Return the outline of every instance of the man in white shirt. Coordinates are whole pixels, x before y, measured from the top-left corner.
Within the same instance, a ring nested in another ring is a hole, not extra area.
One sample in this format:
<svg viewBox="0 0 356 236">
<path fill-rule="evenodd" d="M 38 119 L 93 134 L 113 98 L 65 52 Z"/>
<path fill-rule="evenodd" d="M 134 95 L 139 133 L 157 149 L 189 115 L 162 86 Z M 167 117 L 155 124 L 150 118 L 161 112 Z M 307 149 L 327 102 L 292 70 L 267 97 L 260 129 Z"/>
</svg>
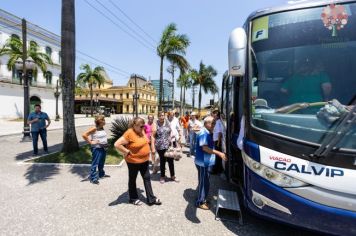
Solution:
<svg viewBox="0 0 356 236">
<path fill-rule="evenodd" d="M 178 118 L 177 119 L 174 115 L 174 111 L 171 111 L 167 113 L 169 124 L 170 122 L 172 142 L 174 147 L 177 147 L 178 143 L 180 146 L 181 142 L 182 133 Z"/>
<path fill-rule="evenodd" d="M 196 112 L 192 112 L 191 115 L 191 117 L 188 123 L 188 128 L 190 144 L 190 155 L 187 156 L 190 156 L 191 154 L 192 158 L 195 156 L 196 144 L 196 133 L 200 131 L 203 127 L 203 125 L 197 118 L 197 114 Z"/>
<path fill-rule="evenodd" d="M 214 110 L 212 114 L 214 118 L 215 122 L 215 126 L 213 132 L 213 139 L 215 147 L 215 150 L 221 151 L 222 149 L 222 142 L 224 131 L 224 127 L 220 118 L 220 113 L 218 110 Z M 211 174 L 219 174 L 223 172 L 223 168 L 221 159 L 217 159 L 214 166 L 213 167 Z"/>
</svg>

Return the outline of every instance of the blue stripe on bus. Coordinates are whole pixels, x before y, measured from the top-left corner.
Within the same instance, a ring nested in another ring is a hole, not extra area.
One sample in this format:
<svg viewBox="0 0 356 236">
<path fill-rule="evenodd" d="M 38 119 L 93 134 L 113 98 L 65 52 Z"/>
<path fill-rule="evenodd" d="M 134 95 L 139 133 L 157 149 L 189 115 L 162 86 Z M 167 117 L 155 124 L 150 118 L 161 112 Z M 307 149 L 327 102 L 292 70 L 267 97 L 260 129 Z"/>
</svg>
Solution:
<svg viewBox="0 0 356 236">
<path fill-rule="evenodd" d="M 260 162 L 260 154 L 259 145 L 246 139 L 244 139 L 244 151 L 247 155 L 253 159 L 258 162 Z"/>
</svg>

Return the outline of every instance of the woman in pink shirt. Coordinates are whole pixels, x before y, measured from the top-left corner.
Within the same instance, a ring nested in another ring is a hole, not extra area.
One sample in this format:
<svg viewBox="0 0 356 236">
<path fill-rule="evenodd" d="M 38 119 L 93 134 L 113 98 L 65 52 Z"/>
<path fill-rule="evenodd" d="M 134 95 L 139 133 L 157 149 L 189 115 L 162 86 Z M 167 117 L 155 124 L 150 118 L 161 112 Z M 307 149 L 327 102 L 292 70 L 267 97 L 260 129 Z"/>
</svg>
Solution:
<svg viewBox="0 0 356 236">
<path fill-rule="evenodd" d="M 154 127 L 154 122 L 153 124 L 154 119 L 153 115 L 148 115 L 148 122 L 146 123 L 144 128 L 146 136 L 148 140 L 150 146 L 151 148 L 151 139 L 152 131 Z M 152 154 L 152 152 L 150 153 L 153 165 L 153 172 L 156 173 L 157 171 L 157 164 L 155 162 L 155 155 Z"/>
</svg>

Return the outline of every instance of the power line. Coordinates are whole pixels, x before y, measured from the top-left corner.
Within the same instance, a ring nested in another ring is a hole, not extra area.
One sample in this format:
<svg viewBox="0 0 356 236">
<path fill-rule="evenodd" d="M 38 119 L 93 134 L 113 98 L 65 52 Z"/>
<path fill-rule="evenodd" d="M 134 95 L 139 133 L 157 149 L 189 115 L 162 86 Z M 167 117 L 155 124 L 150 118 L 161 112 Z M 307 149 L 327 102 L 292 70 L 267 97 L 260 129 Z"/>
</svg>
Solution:
<svg viewBox="0 0 356 236">
<path fill-rule="evenodd" d="M 132 23 L 138 28 L 148 37 L 155 43 L 157 43 L 157 41 L 147 33 L 146 32 L 146 31 L 142 29 L 143 28 L 138 25 L 138 24 L 134 22 L 134 20 L 129 17 L 119 6 L 110 0 L 108 1 L 118 10 Z"/>
<path fill-rule="evenodd" d="M 155 45 L 154 45 L 150 42 L 145 39 L 145 38 L 139 36 L 141 36 L 138 32 L 132 28 L 127 24 L 108 8 L 103 4 L 97 0 L 94 0 L 100 5 L 112 15 L 119 21 L 135 34 L 140 37 L 140 39 L 144 40 L 145 42 L 146 43 L 152 47 L 155 48 Z"/>
<path fill-rule="evenodd" d="M 101 65 L 87 59 L 79 56 L 76 56 L 76 58 L 88 63 L 92 64 L 96 66 L 101 66 Z M 127 75 L 122 73 L 111 69 L 105 68 L 106 71 L 109 71 L 123 77 L 129 76 Z"/>
<path fill-rule="evenodd" d="M 91 59 L 103 64 L 112 68 L 118 71 L 123 74 L 130 75 L 130 73 L 119 68 L 112 65 L 101 60 L 95 58 L 81 51 L 77 50 L 75 50 L 79 53 L 87 57 L 91 58 Z"/>
<path fill-rule="evenodd" d="M 114 21 L 112 19 L 105 15 L 105 13 L 104 13 L 98 9 L 86 0 L 84 0 L 85 2 L 95 10 L 100 13 L 100 14 L 111 22 L 117 27 L 119 28 L 127 34 L 138 42 L 143 46 L 152 51 L 154 51 L 152 47 L 147 46 L 146 44 L 136 37 L 129 32 L 124 29 Z"/>
</svg>

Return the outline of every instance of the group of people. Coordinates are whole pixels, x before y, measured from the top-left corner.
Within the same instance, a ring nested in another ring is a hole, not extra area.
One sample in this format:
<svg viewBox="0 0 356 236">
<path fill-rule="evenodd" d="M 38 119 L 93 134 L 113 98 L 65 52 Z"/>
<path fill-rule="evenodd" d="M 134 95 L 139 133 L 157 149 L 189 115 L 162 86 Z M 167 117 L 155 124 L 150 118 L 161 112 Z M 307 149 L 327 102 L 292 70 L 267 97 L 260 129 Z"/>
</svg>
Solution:
<svg viewBox="0 0 356 236">
<path fill-rule="evenodd" d="M 209 209 L 207 198 L 209 190 L 209 180 L 210 174 L 217 174 L 223 172 L 222 160 L 226 160 L 226 156 L 222 151 L 224 136 L 224 125 L 220 118 L 220 111 L 214 111 L 211 116 L 207 116 L 202 123 L 198 118 L 198 114 L 194 112 L 190 114 L 187 112 L 184 117 L 179 118 L 179 112 L 170 111 L 166 115 L 163 111 L 158 113 L 158 118 L 155 123 L 153 115 L 149 115 L 147 124 L 143 118 L 137 117 L 133 119 L 127 131 L 115 142 L 114 146 L 124 157 L 128 167 L 128 171 L 129 179 L 128 183 L 129 195 L 129 202 L 135 205 L 141 205 L 142 203 L 138 196 L 136 185 L 136 179 L 139 171 L 142 176 L 146 193 L 148 205 L 161 205 L 162 203 L 154 194 L 152 189 L 149 169 L 150 155 L 153 168 L 153 174 L 156 174 L 160 169 L 160 183 L 164 184 L 167 181 L 180 182 L 175 173 L 174 159 L 166 156 L 165 154 L 170 147 L 181 148 L 183 134 L 187 145 L 189 142 L 190 150 L 188 156 L 192 157 L 198 171 L 198 194 L 196 202 L 196 206 L 202 209 Z M 108 140 L 107 134 L 104 128 L 105 124 L 105 115 L 99 115 L 95 117 L 95 125 L 82 134 L 83 139 L 91 145 L 92 161 L 89 178 L 90 182 L 94 184 L 99 184 L 99 179 L 111 177 L 104 170 Z M 37 104 L 34 111 L 28 116 L 28 124 L 31 125 L 31 132 L 33 139 L 33 147 L 34 155 L 38 155 L 38 149 L 37 145 L 39 135 L 43 140 L 44 151 L 48 152 L 46 135 L 47 133 L 46 128 L 50 125 L 51 121 L 46 113 L 41 111 L 41 106 Z M 168 163 L 170 177 L 166 178 L 166 163 Z"/>
<path fill-rule="evenodd" d="M 187 114 L 183 117 L 179 119 L 179 113 L 170 110 L 166 115 L 163 111 L 158 113 L 158 118 L 155 122 L 153 115 L 149 115 L 147 124 L 143 118 L 137 117 L 133 119 L 128 129 L 114 144 L 115 148 L 124 156 L 128 169 L 128 182 L 129 202 L 135 205 L 142 205 L 142 201 L 138 197 L 136 182 L 138 171 L 142 175 L 148 205 L 162 205 L 161 200 L 155 196 L 152 189 L 149 165 L 151 160 L 153 170 L 152 174 L 156 174 L 160 169 L 160 183 L 163 184 L 167 181 L 179 182 L 175 172 L 174 159 L 165 155 L 170 147 L 177 148 L 181 148 L 183 134 L 190 147 L 190 156 L 194 158 L 194 162 L 198 172 L 198 194 L 196 202 L 196 206 L 202 209 L 209 209 L 207 198 L 209 190 L 209 182 L 210 174 L 220 173 L 223 171 L 222 160 L 226 161 L 226 156 L 221 150 L 224 128 L 220 119 L 220 115 L 219 111 L 213 111 L 212 116 L 208 116 L 203 120 L 203 124 L 199 121 L 196 113 Z M 106 154 L 106 149 L 108 145 L 107 135 L 104 129 L 105 121 L 105 117 L 100 115 L 95 118 L 95 126 L 86 131 L 82 136 L 91 146 L 92 154 L 92 163 L 89 178 L 90 182 L 94 184 L 99 184 L 99 179 L 109 177 L 104 170 L 104 166 Z M 166 175 L 166 163 L 168 163 L 169 173 L 169 179 Z"/>
</svg>

